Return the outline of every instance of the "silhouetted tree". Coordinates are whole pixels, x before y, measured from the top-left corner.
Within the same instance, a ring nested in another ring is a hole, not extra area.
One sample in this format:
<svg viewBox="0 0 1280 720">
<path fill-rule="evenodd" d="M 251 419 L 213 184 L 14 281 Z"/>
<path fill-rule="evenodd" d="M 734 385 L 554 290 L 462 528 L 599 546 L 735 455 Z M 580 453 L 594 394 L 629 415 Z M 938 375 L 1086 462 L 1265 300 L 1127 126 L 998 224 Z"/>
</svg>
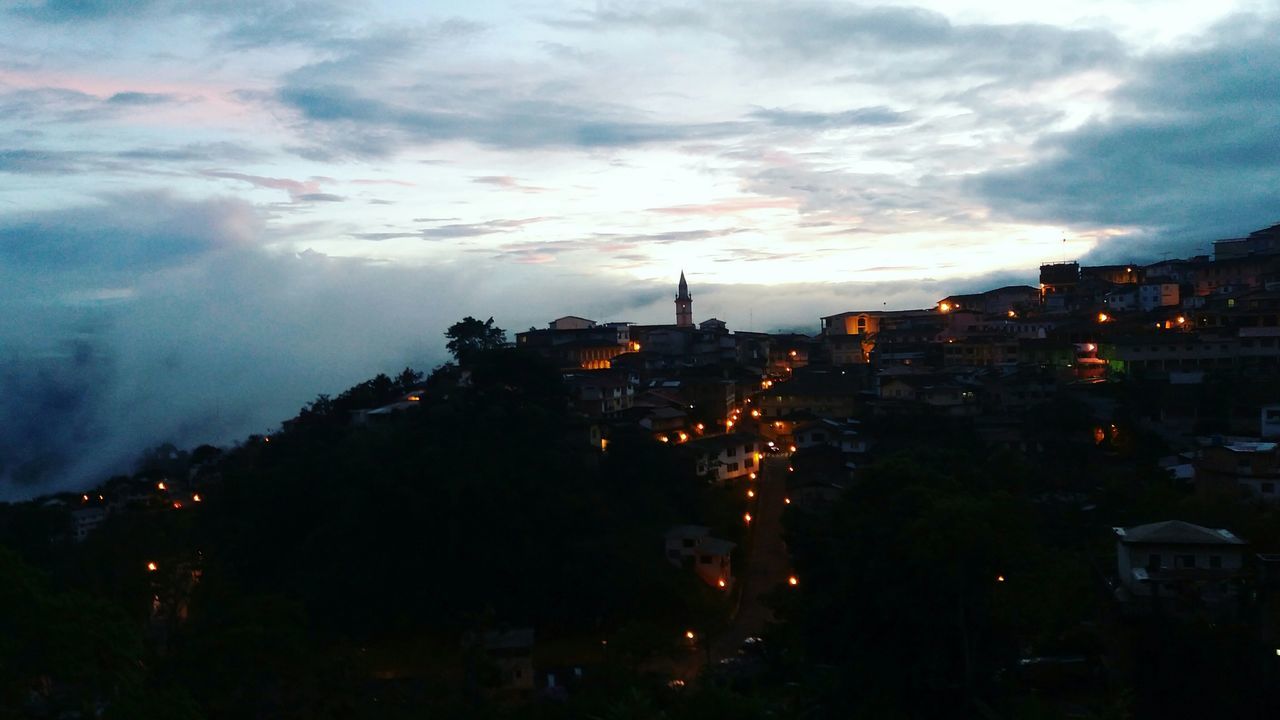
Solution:
<svg viewBox="0 0 1280 720">
<path fill-rule="evenodd" d="M 465 364 L 479 351 L 498 349 L 506 344 L 506 331 L 494 325 L 494 320 L 491 316 L 487 321 L 482 322 L 469 315 L 460 321 L 450 326 L 445 335 L 449 340 L 446 347 L 454 356 L 460 364 Z"/>
</svg>

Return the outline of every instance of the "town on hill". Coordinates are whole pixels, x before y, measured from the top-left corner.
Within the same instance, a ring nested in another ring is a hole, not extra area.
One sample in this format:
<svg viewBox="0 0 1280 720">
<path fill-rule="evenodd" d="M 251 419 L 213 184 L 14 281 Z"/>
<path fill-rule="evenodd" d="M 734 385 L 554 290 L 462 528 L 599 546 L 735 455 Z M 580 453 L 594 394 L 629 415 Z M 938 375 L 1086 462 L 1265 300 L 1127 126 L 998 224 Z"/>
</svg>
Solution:
<svg viewBox="0 0 1280 720">
<path fill-rule="evenodd" d="M 1280 709 L 1280 225 L 1214 244 L 1213 255 L 1121 265 L 1043 264 L 1039 284 L 944 297 L 926 309 L 831 310 L 817 335 L 731 331 L 726 319 L 697 320 L 690 285 L 680 273 L 671 325 L 564 316 L 509 337 L 494 319 L 463 318 L 445 334 L 453 361 L 431 371 L 383 374 L 334 396 L 321 395 L 275 429 L 230 447 L 154 448 L 132 472 L 87 489 L 0 507 L 0 717 L 92 718 L 559 717 L 641 718 L 768 717 L 1276 717 Z"/>
</svg>

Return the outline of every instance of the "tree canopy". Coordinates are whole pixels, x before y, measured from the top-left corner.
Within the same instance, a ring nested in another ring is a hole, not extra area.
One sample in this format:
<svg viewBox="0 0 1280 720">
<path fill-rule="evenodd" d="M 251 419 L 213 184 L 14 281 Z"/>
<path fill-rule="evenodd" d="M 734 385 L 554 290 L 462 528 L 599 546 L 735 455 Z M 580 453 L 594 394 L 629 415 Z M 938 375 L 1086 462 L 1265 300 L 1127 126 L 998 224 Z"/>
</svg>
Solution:
<svg viewBox="0 0 1280 720">
<path fill-rule="evenodd" d="M 470 361 L 478 352 L 502 348 L 507 343 L 505 330 L 495 325 L 493 316 L 483 322 L 471 316 L 467 316 L 460 321 L 450 326 L 445 335 L 449 340 L 445 346 L 460 364 L 464 364 Z"/>
</svg>

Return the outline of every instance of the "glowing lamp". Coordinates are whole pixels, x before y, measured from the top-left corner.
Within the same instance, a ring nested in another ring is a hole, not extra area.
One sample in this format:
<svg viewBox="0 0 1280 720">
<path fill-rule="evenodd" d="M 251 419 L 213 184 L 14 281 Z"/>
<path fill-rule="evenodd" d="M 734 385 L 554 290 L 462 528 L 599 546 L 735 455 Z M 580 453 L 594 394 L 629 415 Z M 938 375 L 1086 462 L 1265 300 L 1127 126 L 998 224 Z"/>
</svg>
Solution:
<svg viewBox="0 0 1280 720">
<path fill-rule="evenodd" d="M 685 637 L 690 640 L 693 640 L 695 637 L 695 633 L 691 630 L 687 630 L 685 633 Z"/>
<path fill-rule="evenodd" d="M 796 575 L 791 575 L 788 579 L 788 584 L 792 586 L 798 586 L 798 579 Z"/>
<path fill-rule="evenodd" d="M 157 489 L 161 491 L 163 491 L 167 490 L 167 488 L 166 484 L 162 481 L 157 483 Z"/>
<path fill-rule="evenodd" d="M 721 588 L 725 588 L 727 583 L 726 582 L 723 578 L 721 578 L 717 580 L 717 585 Z"/>
<path fill-rule="evenodd" d="M 158 567 L 155 562 L 147 562 L 146 567 L 149 572 L 153 572 L 157 571 Z"/>
</svg>

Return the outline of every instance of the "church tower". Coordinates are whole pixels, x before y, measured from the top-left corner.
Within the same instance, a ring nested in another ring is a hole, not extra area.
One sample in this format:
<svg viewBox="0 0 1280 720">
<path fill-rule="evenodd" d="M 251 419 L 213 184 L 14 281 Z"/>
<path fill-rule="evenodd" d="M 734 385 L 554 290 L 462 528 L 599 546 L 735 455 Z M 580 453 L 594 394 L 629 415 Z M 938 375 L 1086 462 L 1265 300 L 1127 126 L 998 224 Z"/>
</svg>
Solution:
<svg viewBox="0 0 1280 720">
<path fill-rule="evenodd" d="M 676 311 L 676 325 L 680 327 L 691 327 L 694 325 L 692 311 L 692 299 L 688 292 L 688 286 L 682 270 L 680 277 L 678 287 L 678 294 L 675 299 Z"/>
</svg>

